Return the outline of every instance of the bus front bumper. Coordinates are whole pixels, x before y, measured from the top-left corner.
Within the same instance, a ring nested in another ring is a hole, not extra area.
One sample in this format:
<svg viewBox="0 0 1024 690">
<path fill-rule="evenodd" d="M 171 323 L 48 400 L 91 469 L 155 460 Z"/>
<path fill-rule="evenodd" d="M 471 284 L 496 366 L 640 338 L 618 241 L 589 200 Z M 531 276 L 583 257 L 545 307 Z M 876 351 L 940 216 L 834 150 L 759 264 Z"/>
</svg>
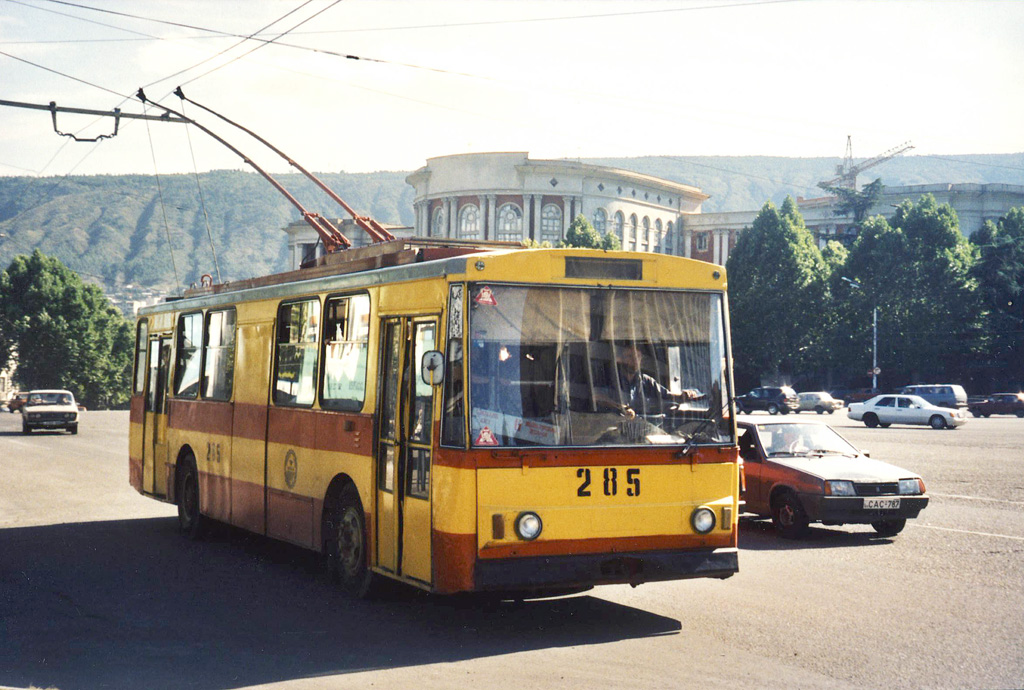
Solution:
<svg viewBox="0 0 1024 690">
<path fill-rule="evenodd" d="M 695 578 L 713 578 L 724 579 L 738 572 L 738 557 L 736 548 L 719 548 L 677 552 L 644 551 L 607 554 L 594 554 L 491 559 L 477 559 L 475 566 L 475 587 L 477 591 L 534 590 L 585 587 L 602 584 L 630 584 L 634 586 L 647 582 Z"/>
</svg>

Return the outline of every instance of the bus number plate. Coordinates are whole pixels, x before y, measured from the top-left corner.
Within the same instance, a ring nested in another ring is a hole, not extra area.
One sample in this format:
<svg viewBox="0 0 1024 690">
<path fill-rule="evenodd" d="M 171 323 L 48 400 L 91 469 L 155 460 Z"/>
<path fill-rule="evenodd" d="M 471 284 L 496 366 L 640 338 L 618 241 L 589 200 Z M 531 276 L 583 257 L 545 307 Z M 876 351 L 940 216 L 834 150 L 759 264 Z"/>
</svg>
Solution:
<svg viewBox="0 0 1024 690">
<path fill-rule="evenodd" d="M 622 489 L 628 497 L 639 497 L 641 489 L 640 468 L 622 468 L 611 467 L 607 468 L 578 468 L 575 475 L 579 481 L 577 488 L 577 497 L 590 497 L 596 492 L 608 496 L 616 496 Z"/>
</svg>

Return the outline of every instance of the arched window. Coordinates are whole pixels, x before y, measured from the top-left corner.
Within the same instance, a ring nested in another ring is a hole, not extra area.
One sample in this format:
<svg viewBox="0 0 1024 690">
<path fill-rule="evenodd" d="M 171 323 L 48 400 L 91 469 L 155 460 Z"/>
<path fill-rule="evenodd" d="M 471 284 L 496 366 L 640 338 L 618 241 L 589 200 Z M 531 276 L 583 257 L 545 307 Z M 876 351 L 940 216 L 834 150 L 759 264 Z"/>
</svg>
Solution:
<svg viewBox="0 0 1024 690">
<path fill-rule="evenodd" d="M 458 235 L 460 239 L 479 239 L 479 210 L 477 206 L 472 204 L 468 204 L 460 209 L 459 214 L 459 231 Z"/>
<path fill-rule="evenodd" d="M 523 225 L 522 220 L 522 212 L 519 207 L 513 204 L 505 204 L 498 210 L 497 217 L 497 240 L 504 241 L 521 241 L 523 238 L 522 229 Z"/>
<path fill-rule="evenodd" d="M 656 245 L 654 251 L 661 253 L 665 253 L 665 237 L 663 233 L 663 225 L 661 219 L 655 219 L 655 241 Z"/>
<path fill-rule="evenodd" d="M 593 225 L 596 231 L 602 236 L 605 234 L 607 226 L 607 212 L 602 208 L 598 208 L 595 212 L 593 221 Z"/>
<path fill-rule="evenodd" d="M 630 247 L 625 247 L 634 250 L 638 250 L 639 241 L 638 232 L 638 218 L 635 213 L 630 215 L 628 231 L 630 239 Z"/>
<path fill-rule="evenodd" d="M 433 210 L 430 232 L 431 235 L 436 236 L 444 236 L 446 231 L 445 224 L 445 214 L 443 206 L 438 206 Z"/>
<path fill-rule="evenodd" d="M 541 220 L 541 242 L 549 241 L 553 247 L 562 239 L 562 212 L 561 208 L 553 204 L 543 206 Z"/>
<path fill-rule="evenodd" d="M 619 238 L 622 249 L 628 249 L 625 232 L 624 221 L 624 216 L 622 211 L 616 212 L 614 217 L 615 221 L 615 235 Z"/>
<path fill-rule="evenodd" d="M 651 223 L 649 217 L 645 216 L 642 221 L 644 249 L 648 251 L 653 251 L 651 232 Z"/>
</svg>

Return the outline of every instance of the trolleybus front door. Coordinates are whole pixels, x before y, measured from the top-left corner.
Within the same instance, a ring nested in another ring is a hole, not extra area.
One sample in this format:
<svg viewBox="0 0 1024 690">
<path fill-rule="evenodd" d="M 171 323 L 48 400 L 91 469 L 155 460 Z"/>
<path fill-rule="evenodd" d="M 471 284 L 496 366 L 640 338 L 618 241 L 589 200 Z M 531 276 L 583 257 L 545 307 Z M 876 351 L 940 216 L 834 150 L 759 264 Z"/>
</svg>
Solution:
<svg viewBox="0 0 1024 690">
<path fill-rule="evenodd" d="M 167 475 L 166 470 L 167 448 L 167 389 L 171 350 L 171 339 L 168 337 L 152 338 L 149 343 L 149 367 L 146 387 L 142 459 L 143 471 L 142 492 L 164 497 L 167 492 Z"/>
<path fill-rule="evenodd" d="M 378 405 L 380 425 L 377 461 L 377 504 L 376 526 L 377 561 L 380 566 L 398 574 L 427 583 L 431 583 L 431 510 L 430 477 L 432 457 L 434 398 L 435 387 L 421 379 L 419 365 L 424 353 L 436 348 L 436 318 L 395 318 L 383 320 L 381 332 L 381 388 Z"/>
</svg>

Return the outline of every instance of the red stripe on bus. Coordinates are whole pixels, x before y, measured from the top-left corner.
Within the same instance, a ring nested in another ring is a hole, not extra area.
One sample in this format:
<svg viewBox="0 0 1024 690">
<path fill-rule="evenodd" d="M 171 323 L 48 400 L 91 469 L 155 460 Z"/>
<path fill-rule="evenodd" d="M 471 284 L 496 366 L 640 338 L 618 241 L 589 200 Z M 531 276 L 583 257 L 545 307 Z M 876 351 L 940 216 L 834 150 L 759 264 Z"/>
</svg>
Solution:
<svg viewBox="0 0 1024 690">
<path fill-rule="evenodd" d="M 137 457 L 130 456 L 129 461 L 129 481 L 131 486 L 141 493 L 142 491 L 143 472 L 142 459 Z"/>
<path fill-rule="evenodd" d="M 268 439 L 269 442 L 335 452 L 355 453 L 369 456 L 371 452 L 373 423 L 372 416 L 360 414 L 270 407 Z"/>
<path fill-rule="evenodd" d="M 477 543 L 475 534 L 454 534 L 432 530 L 432 550 L 434 590 L 439 593 L 452 593 L 472 590 L 474 586 L 474 565 L 476 558 Z"/>
<path fill-rule="evenodd" d="M 212 434 L 230 435 L 232 431 L 233 404 L 229 402 L 186 400 L 172 398 L 169 402 L 169 410 L 168 423 L 169 428 Z"/>
<path fill-rule="evenodd" d="M 140 424 L 144 423 L 144 417 L 145 413 L 144 408 L 145 398 L 141 395 L 133 395 L 130 399 L 130 410 L 129 419 L 130 423 Z"/>
<path fill-rule="evenodd" d="M 169 414 L 169 426 L 174 429 L 207 433 L 230 434 L 234 437 L 262 441 L 266 438 L 272 443 L 337 452 L 345 452 L 369 455 L 372 449 L 373 419 L 371 415 L 328 411 L 275 407 L 254 404 L 172 399 Z"/>
<path fill-rule="evenodd" d="M 486 547 L 479 554 L 482 559 L 543 556 L 633 552 L 639 551 L 684 550 L 730 547 L 734 546 L 734 536 L 732 531 L 722 531 L 706 535 L 671 535 L 636 537 L 517 542 Z"/>
<path fill-rule="evenodd" d="M 216 520 L 224 522 L 230 522 L 231 516 L 231 488 L 232 482 L 229 477 L 208 473 L 200 472 L 200 479 L 201 489 L 200 493 L 202 513 Z"/>
<path fill-rule="evenodd" d="M 231 484 L 231 524 L 258 534 L 263 534 L 265 530 L 265 494 L 263 485 L 232 479 Z"/>
<path fill-rule="evenodd" d="M 262 441 L 266 438 L 267 428 L 267 406 L 247 403 L 235 402 L 234 407 L 233 430 L 233 437 Z M 260 529 L 262 533 L 262 523 Z"/>
<path fill-rule="evenodd" d="M 738 459 L 738 447 L 707 447 L 694 449 L 687 457 L 679 457 L 679 447 L 660 449 L 645 447 L 643 453 L 637 453 L 636 449 L 610 448 L 537 449 L 533 450 L 519 449 L 483 450 L 479 449 L 468 451 L 440 447 L 435 454 L 434 464 L 461 469 L 478 469 L 520 467 L 524 465 L 531 467 L 567 467 L 627 465 L 631 466 L 736 463 Z"/>
</svg>

